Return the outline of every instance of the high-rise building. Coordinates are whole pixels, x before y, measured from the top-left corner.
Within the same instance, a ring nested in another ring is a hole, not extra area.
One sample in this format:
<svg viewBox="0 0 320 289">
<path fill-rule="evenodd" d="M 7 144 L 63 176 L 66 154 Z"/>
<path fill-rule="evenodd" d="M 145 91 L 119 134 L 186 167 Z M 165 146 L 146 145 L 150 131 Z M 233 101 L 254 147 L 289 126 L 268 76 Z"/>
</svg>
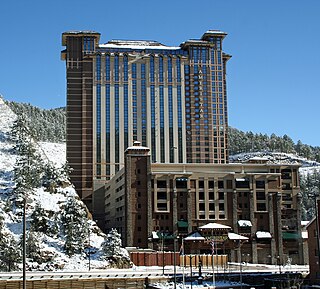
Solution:
<svg viewBox="0 0 320 289">
<path fill-rule="evenodd" d="M 226 83 L 226 63 L 230 56 L 222 51 L 222 44 L 226 33 L 209 29 L 200 39 L 188 40 L 177 47 L 167 46 L 155 41 L 134 41 L 112 40 L 104 44 L 99 44 L 100 34 L 92 31 L 75 31 L 62 33 L 62 44 L 67 47 L 62 53 L 62 59 L 66 61 L 67 79 L 67 160 L 73 169 L 72 180 L 83 199 L 89 199 L 93 191 L 110 179 L 124 166 L 124 151 L 135 141 L 140 141 L 142 145 L 150 147 L 151 163 L 208 163 L 223 164 L 228 162 L 228 138 L 227 129 L 228 125 Z"/>
</svg>

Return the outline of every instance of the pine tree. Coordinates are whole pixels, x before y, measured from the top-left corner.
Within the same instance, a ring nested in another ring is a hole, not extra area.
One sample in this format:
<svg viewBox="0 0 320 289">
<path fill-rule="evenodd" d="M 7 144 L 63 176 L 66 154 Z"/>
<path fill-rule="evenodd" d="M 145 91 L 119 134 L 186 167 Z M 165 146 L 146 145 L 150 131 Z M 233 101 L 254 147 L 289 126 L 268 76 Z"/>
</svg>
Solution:
<svg viewBox="0 0 320 289">
<path fill-rule="evenodd" d="M 102 246 L 105 256 L 110 262 L 118 268 L 123 267 L 121 268 L 129 267 L 130 265 L 130 258 L 127 251 L 124 249 L 122 247 L 121 235 L 118 233 L 116 229 L 111 229 L 111 230 L 107 235 L 105 240 Z"/>
<path fill-rule="evenodd" d="M 2 213 L 0 216 L 0 271 L 10 271 L 17 270 L 18 268 L 18 264 L 21 260 L 20 250 L 17 250 L 18 246 L 17 242 L 15 240 L 11 234 L 7 231 L 5 230 L 4 225 L 4 219 Z"/>
<path fill-rule="evenodd" d="M 22 115 L 17 118 L 12 127 L 11 132 L 12 137 L 15 142 L 14 146 L 14 150 L 17 154 L 17 158 L 16 163 L 14 169 L 14 180 L 16 184 L 16 193 L 24 193 L 29 190 L 40 185 L 41 176 L 42 172 L 42 161 L 40 156 L 37 152 L 33 143 L 32 137 L 28 128 L 25 117 Z"/>
<path fill-rule="evenodd" d="M 87 238 L 88 232 L 87 213 L 85 208 L 82 202 L 78 200 L 74 197 L 69 197 L 65 206 L 64 213 L 63 211 L 62 221 L 64 229 L 65 239 L 64 249 L 69 256 L 79 253 L 83 253 L 85 248 L 85 241 Z"/>
<path fill-rule="evenodd" d="M 36 232 L 33 230 L 29 230 L 27 235 L 26 242 L 26 254 L 27 258 L 29 258 L 31 262 L 35 262 L 42 263 L 41 250 L 40 241 L 41 243 L 41 237 L 40 233 Z"/>
<path fill-rule="evenodd" d="M 49 218 L 47 212 L 41 207 L 39 203 L 37 203 L 33 212 L 31 215 L 31 227 L 33 231 L 41 232 L 47 234 L 48 234 L 49 228 Z"/>
<path fill-rule="evenodd" d="M 111 229 L 111 230 L 107 235 L 106 241 L 105 241 L 103 245 L 103 249 L 107 257 L 117 257 L 119 253 L 121 250 L 122 243 L 121 240 L 121 236 L 117 231 L 116 229 Z"/>
</svg>

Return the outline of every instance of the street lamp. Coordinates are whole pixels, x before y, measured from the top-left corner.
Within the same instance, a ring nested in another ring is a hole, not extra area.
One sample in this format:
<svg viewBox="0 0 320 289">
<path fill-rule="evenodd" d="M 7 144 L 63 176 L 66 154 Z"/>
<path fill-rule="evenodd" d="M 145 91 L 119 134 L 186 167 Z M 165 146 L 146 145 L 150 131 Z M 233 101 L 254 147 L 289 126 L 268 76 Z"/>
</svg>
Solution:
<svg viewBox="0 0 320 289">
<path fill-rule="evenodd" d="M 89 224 L 88 231 L 88 269 L 90 272 L 91 268 L 91 241 L 90 237 L 91 233 L 90 226 Z"/>
<path fill-rule="evenodd" d="M 23 202 L 23 236 L 22 241 L 23 249 L 22 247 L 23 255 L 23 289 L 26 289 L 26 212 L 27 198 L 26 193 L 24 193 Z"/>
</svg>

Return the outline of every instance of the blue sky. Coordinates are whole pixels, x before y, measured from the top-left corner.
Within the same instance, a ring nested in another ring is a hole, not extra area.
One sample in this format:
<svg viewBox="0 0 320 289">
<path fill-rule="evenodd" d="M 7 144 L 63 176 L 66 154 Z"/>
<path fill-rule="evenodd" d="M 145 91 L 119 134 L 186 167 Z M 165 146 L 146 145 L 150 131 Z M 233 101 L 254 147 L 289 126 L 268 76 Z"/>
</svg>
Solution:
<svg viewBox="0 0 320 289">
<path fill-rule="evenodd" d="M 94 30 L 101 33 L 101 43 L 106 42 L 111 39 L 125 39 L 156 40 L 168 45 L 178 45 L 189 38 L 199 38 L 206 30 L 217 29 L 227 32 L 223 49 L 233 56 L 227 66 L 228 80 L 229 125 L 244 131 L 282 135 L 287 134 L 295 141 L 300 140 L 304 143 L 316 146 L 320 146 L 319 122 L 320 92 L 320 0 L 270 0 L 266 1 L 248 0 L 218 0 L 134 1 L 124 0 L 120 1 L 102 0 L 91 1 L 77 0 L 57 0 L 53 1 L 35 0 L 12 0 L 1 3 L 1 12 L 0 23 L 1 27 L 0 64 L 0 92 L 5 99 L 29 103 L 42 108 L 52 108 L 65 106 L 66 83 L 65 78 L 65 64 L 60 60 L 61 42 L 61 33 L 70 30 Z"/>
</svg>

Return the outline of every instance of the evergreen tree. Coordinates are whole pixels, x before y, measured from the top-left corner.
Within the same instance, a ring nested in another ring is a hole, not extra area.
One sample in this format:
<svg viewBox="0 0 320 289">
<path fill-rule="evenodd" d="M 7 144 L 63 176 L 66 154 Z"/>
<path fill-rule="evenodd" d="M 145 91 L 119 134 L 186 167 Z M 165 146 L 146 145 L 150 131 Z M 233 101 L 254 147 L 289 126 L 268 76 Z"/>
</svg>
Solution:
<svg viewBox="0 0 320 289">
<path fill-rule="evenodd" d="M 107 237 L 103 245 L 103 249 L 105 253 L 106 257 L 117 257 L 119 253 L 121 250 L 122 243 L 121 240 L 121 235 L 118 233 L 116 229 L 111 229 L 111 230 L 107 235 Z"/>
<path fill-rule="evenodd" d="M 33 212 L 31 215 L 31 227 L 33 231 L 41 232 L 47 234 L 49 230 L 49 220 L 47 212 L 41 207 L 39 203 L 37 203 Z"/>
<path fill-rule="evenodd" d="M 33 143 L 32 137 L 28 129 L 25 117 L 22 115 L 17 118 L 12 127 L 11 132 L 12 137 L 15 142 L 14 149 L 17 154 L 17 158 L 16 163 L 14 169 L 14 180 L 16 184 L 16 193 L 24 193 L 29 190 L 40 185 L 40 181 L 42 172 L 42 161 L 40 156 L 37 152 Z"/>
<path fill-rule="evenodd" d="M 83 253 L 85 248 L 85 241 L 87 238 L 88 233 L 87 214 L 86 210 L 82 202 L 78 200 L 74 197 L 69 197 L 65 206 L 62 218 L 63 227 L 65 236 L 65 241 L 64 248 L 67 254 L 71 256 L 77 253 Z"/>
<path fill-rule="evenodd" d="M 42 263 L 41 250 L 40 251 L 41 247 L 41 235 L 33 230 L 29 230 L 27 235 L 26 242 L 26 254 L 27 258 L 29 258 L 31 262 L 35 262 Z"/>
<path fill-rule="evenodd" d="M 4 219 L 2 213 L 0 216 L 0 271 L 13 271 L 18 269 L 18 264 L 21 260 L 20 250 L 17 250 L 18 246 L 18 245 L 14 238 L 13 237 L 9 232 L 5 230 L 4 225 Z"/>
<path fill-rule="evenodd" d="M 105 240 L 102 246 L 105 256 L 110 262 L 118 268 L 122 268 L 129 267 L 130 265 L 130 258 L 127 251 L 124 249 L 122 247 L 121 235 L 118 233 L 116 229 L 111 229 L 111 230 L 107 235 Z"/>
</svg>

